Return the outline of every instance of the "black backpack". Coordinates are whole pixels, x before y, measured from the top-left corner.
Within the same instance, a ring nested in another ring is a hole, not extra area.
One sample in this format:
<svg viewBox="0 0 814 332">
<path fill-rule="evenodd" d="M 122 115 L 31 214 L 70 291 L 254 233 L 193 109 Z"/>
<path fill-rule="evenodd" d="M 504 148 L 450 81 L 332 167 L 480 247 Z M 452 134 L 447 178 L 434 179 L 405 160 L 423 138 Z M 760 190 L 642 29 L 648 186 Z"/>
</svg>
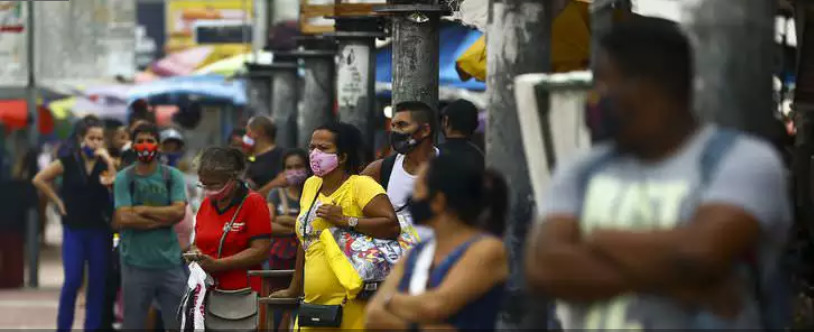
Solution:
<svg viewBox="0 0 814 332">
<path fill-rule="evenodd" d="M 382 163 L 380 171 L 380 184 L 386 191 L 388 186 L 389 180 L 396 161 L 397 155 L 392 155 L 385 158 Z"/>
</svg>

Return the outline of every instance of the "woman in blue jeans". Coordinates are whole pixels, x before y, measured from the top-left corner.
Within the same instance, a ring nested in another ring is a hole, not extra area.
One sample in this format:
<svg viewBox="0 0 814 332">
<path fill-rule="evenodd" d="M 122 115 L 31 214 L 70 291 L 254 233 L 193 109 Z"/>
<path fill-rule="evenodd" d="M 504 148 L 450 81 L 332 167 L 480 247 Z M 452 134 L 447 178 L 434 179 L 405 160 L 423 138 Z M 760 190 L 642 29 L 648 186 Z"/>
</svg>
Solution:
<svg viewBox="0 0 814 332">
<path fill-rule="evenodd" d="M 88 116 L 79 121 L 74 130 L 76 142 L 70 150 L 37 174 L 33 180 L 35 187 L 48 197 L 62 216 L 63 232 L 62 256 L 65 278 L 60 296 L 57 324 L 58 331 L 68 331 L 72 328 L 77 294 L 82 284 L 86 262 L 88 267 L 88 280 L 86 300 L 86 318 L 84 328 L 88 330 L 100 329 L 105 292 L 105 284 L 112 241 L 109 219 L 112 214 L 112 203 L 109 190 L 115 175 L 115 168 L 112 159 L 104 147 L 103 122 L 96 117 Z M 61 176 L 62 184 L 58 194 L 49 183 Z"/>
</svg>

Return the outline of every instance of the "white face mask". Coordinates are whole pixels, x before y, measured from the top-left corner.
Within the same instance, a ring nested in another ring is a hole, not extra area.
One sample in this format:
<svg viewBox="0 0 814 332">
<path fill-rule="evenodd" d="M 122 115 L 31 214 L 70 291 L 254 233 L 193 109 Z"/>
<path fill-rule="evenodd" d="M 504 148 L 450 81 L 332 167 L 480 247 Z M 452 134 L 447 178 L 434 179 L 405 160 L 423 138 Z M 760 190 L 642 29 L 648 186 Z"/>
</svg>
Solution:
<svg viewBox="0 0 814 332">
<path fill-rule="evenodd" d="M 242 139 L 243 143 L 247 146 L 252 147 L 255 145 L 256 141 L 247 135 L 244 135 Z"/>
</svg>

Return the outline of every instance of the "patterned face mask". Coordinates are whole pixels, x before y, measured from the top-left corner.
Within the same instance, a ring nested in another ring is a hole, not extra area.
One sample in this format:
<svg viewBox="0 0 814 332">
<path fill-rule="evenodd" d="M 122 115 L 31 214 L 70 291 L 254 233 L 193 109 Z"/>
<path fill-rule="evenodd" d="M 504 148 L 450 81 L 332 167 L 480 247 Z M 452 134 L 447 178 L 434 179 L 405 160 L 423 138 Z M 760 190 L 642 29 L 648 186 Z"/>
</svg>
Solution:
<svg viewBox="0 0 814 332">
<path fill-rule="evenodd" d="M 132 146 L 137 155 L 138 160 L 143 163 L 150 163 L 157 157 L 158 151 L 158 145 L 154 143 L 139 143 Z"/>
</svg>

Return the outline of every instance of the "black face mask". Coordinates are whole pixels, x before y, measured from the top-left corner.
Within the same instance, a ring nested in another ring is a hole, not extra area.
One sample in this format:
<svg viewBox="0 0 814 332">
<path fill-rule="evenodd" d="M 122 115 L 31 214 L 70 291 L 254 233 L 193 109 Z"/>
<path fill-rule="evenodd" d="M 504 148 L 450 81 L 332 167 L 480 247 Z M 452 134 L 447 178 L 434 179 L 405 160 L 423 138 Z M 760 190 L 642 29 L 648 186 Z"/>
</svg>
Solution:
<svg viewBox="0 0 814 332">
<path fill-rule="evenodd" d="M 390 134 L 390 140 L 391 146 L 393 150 L 400 154 L 407 154 L 420 144 L 423 139 L 416 139 L 411 136 L 416 132 L 410 133 L 402 133 L 391 131 Z"/>
<path fill-rule="evenodd" d="M 418 225 L 426 224 L 433 216 L 428 199 L 420 200 L 415 200 L 410 198 L 407 203 L 407 208 L 412 218 L 414 223 Z"/>
</svg>

